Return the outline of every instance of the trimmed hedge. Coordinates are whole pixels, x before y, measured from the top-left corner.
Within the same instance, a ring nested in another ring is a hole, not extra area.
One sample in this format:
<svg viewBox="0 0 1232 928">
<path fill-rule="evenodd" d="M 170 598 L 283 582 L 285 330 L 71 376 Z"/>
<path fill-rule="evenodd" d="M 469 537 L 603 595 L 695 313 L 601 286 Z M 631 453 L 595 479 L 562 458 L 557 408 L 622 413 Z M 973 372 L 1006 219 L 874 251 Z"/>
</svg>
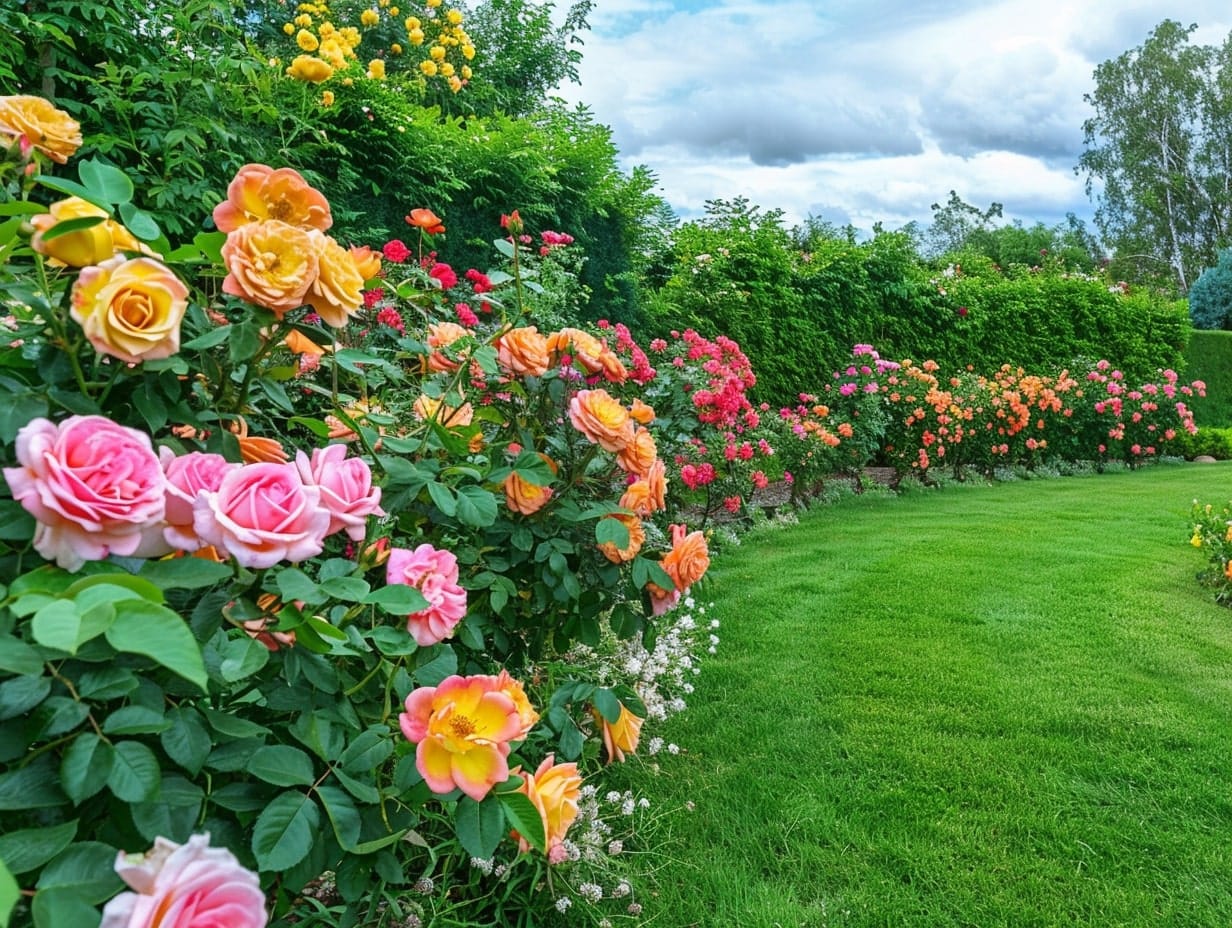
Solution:
<svg viewBox="0 0 1232 928">
<path fill-rule="evenodd" d="M 1191 334 L 1184 358 L 1186 378 L 1202 380 L 1206 385 L 1206 397 L 1194 400 L 1192 404 L 1199 427 L 1221 427 L 1232 426 L 1232 331 L 1210 330 L 1195 330 Z"/>
</svg>

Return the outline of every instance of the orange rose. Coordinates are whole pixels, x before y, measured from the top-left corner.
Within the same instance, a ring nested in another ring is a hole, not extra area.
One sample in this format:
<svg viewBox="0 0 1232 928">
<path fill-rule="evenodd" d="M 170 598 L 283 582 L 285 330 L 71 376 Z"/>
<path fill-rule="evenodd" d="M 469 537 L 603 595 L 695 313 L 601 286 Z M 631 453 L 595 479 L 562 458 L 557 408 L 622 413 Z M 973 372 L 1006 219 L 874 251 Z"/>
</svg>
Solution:
<svg viewBox="0 0 1232 928">
<path fill-rule="evenodd" d="M 606 763 L 623 762 L 626 756 L 635 753 L 639 740 L 643 719 L 635 715 L 622 703 L 620 716 L 615 723 L 610 723 L 596 710 L 592 710 L 594 716 L 601 729 L 601 734 L 607 758 Z"/>
<path fill-rule="evenodd" d="M 442 403 L 440 399 L 421 394 L 413 405 L 413 412 L 419 420 L 428 420 L 435 417 L 438 424 L 447 428 L 458 428 L 470 425 L 473 420 L 473 408 L 470 403 L 465 403 L 456 409 Z"/>
<path fill-rule="evenodd" d="M 629 510 L 641 517 L 648 517 L 655 511 L 651 497 L 650 484 L 644 479 L 639 479 L 628 485 L 619 502 L 621 508 Z"/>
<path fill-rule="evenodd" d="M 382 257 L 380 253 L 372 250 L 369 246 L 351 246 L 349 250 L 359 272 L 365 281 L 375 278 L 381 273 L 381 267 Z"/>
<path fill-rule="evenodd" d="M 341 247 L 332 237 L 313 231 L 312 236 L 317 246 L 318 272 L 309 289 L 307 300 L 324 322 L 335 328 L 343 328 L 364 302 L 362 294 L 364 279 L 357 267 L 351 253 Z"/>
<path fill-rule="evenodd" d="M 188 289 L 168 268 L 152 258 L 127 259 L 118 254 L 101 264 L 83 268 L 72 290 L 71 316 L 81 325 L 87 338 L 98 352 L 132 363 L 168 357 L 178 352 L 180 344 L 180 326 L 187 307 Z"/>
<path fill-rule="evenodd" d="M 577 361 L 590 373 L 599 373 L 603 368 L 598 359 L 606 348 L 597 338 L 582 330 L 570 327 L 566 327 L 548 336 L 548 350 L 558 357 L 566 353 L 572 353 Z"/>
<path fill-rule="evenodd" d="M 656 416 L 654 409 L 639 398 L 635 398 L 630 407 L 630 415 L 634 420 L 643 425 L 647 425 L 655 420 Z"/>
<path fill-rule="evenodd" d="M 526 515 L 532 515 L 544 506 L 554 493 L 552 487 L 535 485 L 519 477 L 516 472 L 512 472 L 505 480 L 503 486 L 505 492 L 507 507 L 511 510 Z M 553 474 L 557 473 L 558 467 L 554 461 L 544 454 L 540 453 L 540 457 L 547 463 Z"/>
<path fill-rule="evenodd" d="M 707 544 L 701 531 L 696 531 L 686 534 L 686 525 L 671 525 L 673 548 L 661 561 L 661 566 L 672 578 L 678 590 L 683 593 L 705 575 L 710 563 Z"/>
<path fill-rule="evenodd" d="M 634 558 L 639 552 L 645 541 L 645 532 L 641 521 L 637 516 L 621 513 L 616 513 L 603 518 L 608 519 L 616 519 L 626 526 L 629 537 L 628 544 L 622 548 L 618 547 L 615 542 L 605 542 L 598 545 L 599 549 L 610 562 L 618 564 L 626 563 Z"/>
<path fill-rule="evenodd" d="M 266 220 L 241 225 L 229 234 L 222 248 L 222 256 L 228 273 L 223 283 L 222 291 L 271 310 L 280 318 L 287 312 L 305 304 L 310 288 L 318 273 L 319 262 L 313 240 L 306 231 L 278 220 Z"/>
<path fill-rule="evenodd" d="M 263 164 L 248 164 L 241 168 L 228 186 L 227 199 L 215 207 L 213 214 L 215 224 L 221 232 L 230 233 L 248 223 L 277 220 L 302 229 L 328 230 L 332 224 L 330 206 L 323 195 L 308 184 L 298 172 L 290 168 L 273 169 Z"/>
<path fill-rule="evenodd" d="M 666 465 L 661 459 L 654 462 L 645 476 L 648 487 L 649 498 L 654 511 L 660 511 L 666 509 Z"/>
<path fill-rule="evenodd" d="M 539 814 L 544 828 L 545 844 L 549 862 L 558 863 L 568 859 L 564 841 L 568 830 L 578 816 L 582 782 L 575 763 L 555 763 L 555 755 L 549 754 L 532 774 L 517 767 L 513 772 L 522 776 L 522 785 L 515 790 L 526 795 Z M 518 834 L 519 850 L 524 853 L 530 849 L 530 844 Z"/>
<path fill-rule="evenodd" d="M 247 421 L 241 418 L 228 424 L 228 429 L 236 435 L 240 447 L 241 457 L 245 463 L 286 463 L 289 459 L 289 455 L 277 440 L 259 436 L 249 436 Z"/>
<path fill-rule="evenodd" d="M 548 370 L 549 358 L 546 338 L 539 333 L 535 326 L 512 329 L 506 332 L 497 340 L 498 362 L 503 369 L 515 375 L 541 376 Z"/>
<path fill-rule="evenodd" d="M 50 205 L 48 213 L 32 216 L 31 221 L 35 231 L 30 243 L 34 250 L 50 258 L 52 264 L 76 267 L 86 267 L 104 262 L 122 250 L 152 254 L 149 248 L 141 243 L 123 226 L 111 219 L 105 210 L 77 197 L 70 197 Z M 94 225 L 48 239 L 44 238 L 45 234 L 61 222 L 97 217 L 100 221 Z"/>
<path fill-rule="evenodd" d="M 431 210 L 423 208 L 412 209 L 405 219 L 410 225 L 422 229 L 427 235 L 436 235 L 446 231 L 441 219 L 434 214 Z"/>
<path fill-rule="evenodd" d="M 296 329 L 292 329 L 285 335 L 284 342 L 290 351 L 296 354 L 304 354 L 318 356 L 323 355 L 328 349 L 319 345 L 306 335 Z"/>
<path fill-rule="evenodd" d="M 495 691 L 504 693 L 513 703 L 519 719 L 519 729 L 509 739 L 516 742 L 525 739 L 539 719 L 539 714 L 532 706 L 521 682 L 510 675 L 507 669 L 502 669 L 495 679 Z"/>
<path fill-rule="evenodd" d="M 462 338 L 474 335 L 471 331 L 456 323 L 450 322 L 437 322 L 429 325 L 428 333 L 425 341 L 429 348 L 439 349 L 455 342 Z M 451 359 L 437 349 L 428 357 L 428 366 L 430 370 L 440 372 L 454 372 L 460 367 L 461 361 Z"/>
<path fill-rule="evenodd" d="M 627 370 L 616 354 L 606 348 L 599 358 L 605 378 L 610 382 L 621 384 L 625 382 L 628 375 Z"/>
<path fill-rule="evenodd" d="M 29 144 L 59 164 L 65 164 L 81 145 L 83 140 L 79 124 L 66 113 L 41 97 L 21 95 L 0 97 L 0 134 L 26 139 Z"/>
<path fill-rule="evenodd" d="M 617 462 L 620 467 L 627 472 L 640 476 L 647 474 L 657 458 L 657 449 L 655 441 L 649 430 L 643 427 L 637 427 L 632 439 L 628 444 L 617 453 Z"/>
<path fill-rule="evenodd" d="M 613 453 L 622 450 L 634 437 L 634 425 L 625 407 L 603 389 L 581 391 L 570 401 L 569 417 L 572 424 L 592 442 Z"/>
</svg>

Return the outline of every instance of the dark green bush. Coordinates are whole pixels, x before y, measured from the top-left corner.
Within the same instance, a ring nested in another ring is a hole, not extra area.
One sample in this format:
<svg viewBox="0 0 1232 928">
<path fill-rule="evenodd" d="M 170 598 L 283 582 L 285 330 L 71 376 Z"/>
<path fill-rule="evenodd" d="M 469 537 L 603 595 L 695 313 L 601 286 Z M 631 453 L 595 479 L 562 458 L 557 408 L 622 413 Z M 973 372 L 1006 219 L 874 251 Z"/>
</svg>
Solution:
<svg viewBox="0 0 1232 928">
<path fill-rule="evenodd" d="M 1179 431 L 1168 452 L 1182 456 L 1188 460 L 1204 455 L 1220 460 L 1232 460 L 1232 428 L 1200 427 L 1196 435 Z"/>
<path fill-rule="evenodd" d="M 1232 426 L 1232 331 L 1195 330 L 1190 337 L 1184 357 L 1184 374 L 1186 378 L 1202 380 L 1206 385 L 1206 396 L 1202 398 L 1195 397 L 1191 404 L 1195 414 L 1195 421 L 1201 426 Z"/>
<path fill-rule="evenodd" d="M 1232 249 L 1225 249 L 1219 253 L 1216 265 L 1203 271 L 1190 289 L 1188 297 L 1190 317 L 1195 328 L 1206 330 L 1232 329 Z"/>
</svg>

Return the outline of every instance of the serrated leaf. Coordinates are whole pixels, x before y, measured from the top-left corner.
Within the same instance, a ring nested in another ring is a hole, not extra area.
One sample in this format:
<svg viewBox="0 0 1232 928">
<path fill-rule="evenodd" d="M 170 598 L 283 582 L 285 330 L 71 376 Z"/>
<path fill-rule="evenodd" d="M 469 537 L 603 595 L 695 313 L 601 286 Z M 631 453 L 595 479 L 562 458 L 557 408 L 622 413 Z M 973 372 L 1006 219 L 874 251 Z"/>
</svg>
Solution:
<svg viewBox="0 0 1232 928">
<path fill-rule="evenodd" d="M 517 831 L 520 836 L 541 853 L 546 853 L 546 840 L 543 821 L 537 808 L 523 792 L 506 792 L 497 794 L 510 827 Z"/>
<path fill-rule="evenodd" d="M 204 791 L 198 786 L 181 777 L 171 776 L 163 779 L 158 796 L 146 802 L 133 804 L 130 808 L 134 823 L 143 836 L 152 842 L 157 837 L 161 836 L 178 843 L 184 843 L 194 832 L 204 798 Z"/>
<path fill-rule="evenodd" d="M 615 694 L 610 689 L 597 688 L 592 696 L 592 700 L 597 710 L 610 725 L 618 722 L 622 713 L 623 706 Z"/>
<path fill-rule="evenodd" d="M 58 887 L 38 891 L 34 896 L 31 907 L 34 928 L 60 928 L 69 924 L 75 928 L 97 928 L 101 920 L 101 914 L 82 894 L 72 887 Z"/>
<path fill-rule="evenodd" d="M 338 763 L 343 769 L 353 773 L 371 773 L 393 753 L 394 745 L 388 729 L 382 726 L 368 729 L 362 732 L 349 743 L 338 759 Z"/>
<path fill-rule="evenodd" d="M 239 681 L 248 678 L 263 668 L 269 660 L 270 651 L 258 641 L 246 636 L 229 639 L 221 650 L 223 658 L 218 671 L 223 680 L 229 683 Z"/>
<path fill-rule="evenodd" d="M 163 560 L 145 560 L 138 576 L 163 590 L 172 589 L 199 589 L 212 586 L 230 578 L 234 573 L 233 568 L 226 564 L 221 564 L 196 557 L 182 557 Z"/>
<path fill-rule="evenodd" d="M 408 584 L 398 583 L 392 583 L 372 590 L 361 600 L 366 604 L 375 604 L 389 614 L 404 617 L 427 608 L 429 602 L 418 589 Z"/>
<path fill-rule="evenodd" d="M 492 493 L 482 487 L 472 486 L 463 486 L 457 492 L 457 517 L 463 524 L 478 528 L 483 528 L 494 524 L 498 515 L 497 499 Z"/>
<path fill-rule="evenodd" d="M 204 692 L 207 687 L 207 677 L 199 645 L 181 616 L 164 606 L 143 600 L 128 600 L 118 609 L 114 621 L 106 631 L 106 639 L 117 651 L 138 654 L 149 658 L 197 686 Z"/>
<path fill-rule="evenodd" d="M 258 817 L 253 828 L 251 848 L 262 871 L 281 872 L 293 866 L 307 856 L 311 849 L 320 823 L 320 810 L 311 798 L 298 792 L 288 792 L 275 797 Z"/>
<path fill-rule="evenodd" d="M 202 706 L 200 710 L 212 728 L 221 735 L 230 739 L 241 739 L 261 736 L 269 733 L 270 729 L 259 724 L 226 711 L 215 710 Z"/>
<path fill-rule="evenodd" d="M 168 728 L 170 724 L 161 712 L 139 705 L 129 705 L 117 709 L 103 721 L 102 729 L 105 734 L 120 735 L 147 734 L 157 734 Z"/>
<path fill-rule="evenodd" d="M 169 757 L 192 775 L 197 775 L 203 766 L 212 748 L 212 739 L 200 715 L 193 708 L 175 707 L 167 713 L 166 718 L 170 724 L 160 735 L 160 743 Z"/>
<path fill-rule="evenodd" d="M 12 874 L 21 874 L 37 869 L 62 852 L 72 841 L 76 834 L 78 821 L 73 820 L 62 824 L 12 831 L 0 836 L 0 859 Z"/>
<path fill-rule="evenodd" d="M 361 817 L 350 796 L 344 791 L 335 787 L 324 785 L 317 788 L 317 794 L 323 805 L 332 825 L 339 844 L 346 851 L 352 851 L 359 839 L 361 832 Z"/>
<path fill-rule="evenodd" d="M 92 195 L 92 199 L 110 204 L 121 204 L 131 202 L 134 191 L 132 180 L 120 169 L 96 160 L 86 160 L 78 163 L 78 175 L 81 182 Z"/>
<path fill-rule="evenodd" d="M 287 745 L 270 745 L 260 748 L 255 752 L 246 768 L 252 775 L 266 782 L 280 786 L 311 785 L 316 779 L 311 758 L 300 749 Z"/>
<path fill-rule="evenodd" d="M 123 884 L 114 871 L 117 849 L 101 842 L 86 841 L 72 844 L 48 863 L 40 875 L 36 887 L 40 892 L 55 889 L 69 890 L 87 901 L 91 905 L 101 903 L 121 888 Z"/>
<path fill-rule="evenodd" d="M 412 677 L 420 686 L 436 686 L 448 677 L 457 673 L 458 669 L 458 661 L 456 652 L 448 646 L 440 646 L 441 650 L 439 654 L 416 667 L 412 672 Z"/>
<path fill-rule="evenodd" d="M 107 782 L 108 787 L 116 797 L 126 802 L 139 802 L 148 800 L 157 794 L 161 780 L 161 771 L 157 758 L 151 749 L 141 742 L 133 741 L 122 741 L 113 744 L 115 756 Z"/>
<path fill-rule="evenodd" d="M 38 644 L 74 655 L 82 642 L 82 620 L 76 604 L 67 600 L 55 600 L 39 609 L 34 615 L 31 624 L 31 634 Z"/>
<path fill-rule="evenodd" d="M 455 815 L 455 827 L 460 844 L 470 856 L 485 859 L 491 858 L 506 833 L 506 821 L 504 809 L 499 799 L 490 794 L 483 802 L 477 802 L 468 796 L 464 796 L 459 799 Z"/>
<path fill-rule="evenodd" d="M 60 767 L 60 782 L 66 794 L 76 805 L 100 791 L 106 784 L 110 776 L 114 762 L 114 747 L 94 732 L 84 732 L 75 738 L 62 757 Z"/>
<path fill-rule="evenodd" d="M 371 589 L 368 583 L 359 577 L 337 577 L 325 580 L 320 583 L 321 590 L 333 598 L 347 602 L 356 602 L 361 601 L 367 596 Z"/>
<path fill-rule="evenodd" d="M 21 676 L 9 679 L 0 684 L 0 721 L 26 714 L 45 699 L 50 693 L 52 680 L 48 677 L 36 676 Z"/>
</svg>

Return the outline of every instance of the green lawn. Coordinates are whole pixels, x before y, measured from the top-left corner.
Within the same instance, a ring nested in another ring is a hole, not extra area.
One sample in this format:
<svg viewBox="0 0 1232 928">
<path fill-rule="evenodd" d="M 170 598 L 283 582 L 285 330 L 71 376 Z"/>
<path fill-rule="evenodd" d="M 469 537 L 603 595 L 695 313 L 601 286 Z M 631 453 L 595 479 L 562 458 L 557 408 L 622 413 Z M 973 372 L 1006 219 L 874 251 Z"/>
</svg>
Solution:
<svg viewBox="0 0 1232 928">
<path fill-rule="evenodd" d="M 1022 926 L 1232 926 L 1232 616 L 1193 581 L 1203 557 L 1187 544 L 1191 502 L 1232 498 L 1232 465 L 1165 465 L 1133 473 L 921 491 L 896 499 L 855 499 L 805 515 L 798 526 L 754 533 L 719 558 L 699 597 L 722 622 L 719 655 L 708 658 L 688 710 L 665 733 L 687 750 L 659 757 L 668 804 L 695 803 L 695 811 L 675 817 L 665 861 L 646 909 L 665 928 L 692 926 Z"/>
</svg>

